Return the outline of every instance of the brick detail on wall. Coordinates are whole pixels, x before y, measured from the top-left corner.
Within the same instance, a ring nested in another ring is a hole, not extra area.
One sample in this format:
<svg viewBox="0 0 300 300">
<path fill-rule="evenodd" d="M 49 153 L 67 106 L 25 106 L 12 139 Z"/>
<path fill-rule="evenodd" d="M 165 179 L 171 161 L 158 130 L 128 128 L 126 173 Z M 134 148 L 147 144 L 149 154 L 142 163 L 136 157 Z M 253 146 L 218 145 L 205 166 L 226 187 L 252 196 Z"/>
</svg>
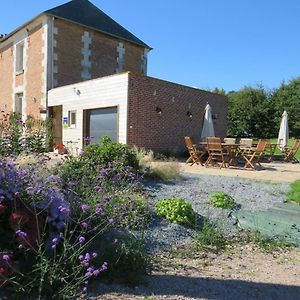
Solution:
<svg viewBox="0 0 300 300">
<path fill-rule="evenodd" d="M 124 68 L 124 64 L 125 50 L 126 52 L 124 45 L 124 43 L 120 42 L 118 45 L 117 50 L 118 54 L 117 61 L 117 66 L 116 73 L 120 73 L 123 72 Z"/>
<path fill-rule="evenodd" d="M 128 133 L 127 140 L 128 144 L 134 145 L 159 152 L 181 153 L 185 151 L 184 136 L 191 136 L 195 143 L 200 141 L 205 106 L 208 102 L 212 108 L 212 113 L 218 118 L 214 121 L 216 136 L 224 137 L 226 133 L 227 103 L 227 98 L 223 96 L 193 88 L 149 77 L 129 74 L 128 111 Z M 188 117 L 191 113 L 192 117 Z"/>
<path fill-rule="evenodd" d="M 92 40 L 88 31 L 85 31 L 82 37 L 83 46 L 82 48 L 82 52 L 83 58 L 81 62 L 82 67 L 82 71 L 81 76 L 82 80 L 87 80 L 91 79 L 90 69 L 91 67 L 91 63 L 90 59 L 91 53 L 90 47 Z"/>
<path fill-rule="evenodd" d="M 144 62 L 142 58 L 144 54 L 144 48 L 133 44 L 127 43 L 125 43 L 125 50 L 126 48 L 125 55 L 124 71 L 129 71 L 135 74 L 142 75 L 143 75 L 142 68 L 144 64 Z"/>
<path fill-rule="evenodd" d="M 83 46 L 82 37 L 84 34 L 84 29 L 83 27 L 63 20 L 55 19 L 54 24 L 54 53 L 56 53 L 58 59 L 54 63 L 53 69 L 54 87 L 62 86 L 82 81 L 81 75 L 82 71 L 82 67 L 81 62 L 83 58 L 82 51 Z"/>
</svg>

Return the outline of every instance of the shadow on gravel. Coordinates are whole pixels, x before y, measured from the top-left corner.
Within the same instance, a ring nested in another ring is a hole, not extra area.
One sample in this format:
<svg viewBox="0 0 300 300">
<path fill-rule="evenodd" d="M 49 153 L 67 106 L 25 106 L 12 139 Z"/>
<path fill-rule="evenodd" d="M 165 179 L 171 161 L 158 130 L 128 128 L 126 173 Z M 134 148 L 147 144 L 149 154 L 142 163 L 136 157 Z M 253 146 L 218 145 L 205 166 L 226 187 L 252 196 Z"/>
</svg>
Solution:
<svg viewBox="0 0 300 300">
<path fill-rule="evenodd" d="M 148 277 L 148 282 L 146 286 L 133 289 L 127 289 L 123 291 L 117 291 L 136 296 L 162 296 L 167 299 L 175 299 L 176 296 L 193 298 L 197 299 L 218 300 L 256 300 L 260 299 L 265 300 L 292 300 L 299 299 L 300 287 L 276 284 L 261 283 L 239 280 L 226 280 L 206 278 L 192 277 L 169 275 L 156 275 Z M 105 286 L 105 293 L 109 292 L 110 286 Z M 112 287 L 111 292 L 116 292 Z"/>
</svg>

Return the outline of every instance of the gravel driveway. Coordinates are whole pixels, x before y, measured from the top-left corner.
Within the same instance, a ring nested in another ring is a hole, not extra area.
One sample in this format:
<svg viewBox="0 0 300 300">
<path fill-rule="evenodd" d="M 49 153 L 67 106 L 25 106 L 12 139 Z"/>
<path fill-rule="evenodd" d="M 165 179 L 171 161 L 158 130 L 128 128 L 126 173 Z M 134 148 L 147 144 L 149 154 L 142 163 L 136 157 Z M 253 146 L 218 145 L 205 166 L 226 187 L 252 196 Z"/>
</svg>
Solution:
<svg viewBox="0 0 300 300">
<path fill-rule="evenodd" d="M 209 195 L 214 192 L 221 191 L 231 195 L 240 206 L 244 210 L 254 211 L 265 210 L 272 207 L 277 203 L 282 203 L 286 201 L 285 195 L 289 188 L 289 184 L 285 183 L 269 183 L 233 177 L 199 175 L 184 173 L 176 180 L 165 182 L 145 182 L 145 188 L 146 192 L 149 196 L 150 202 L 153 207 L 158 200 L 173 197 L 179 197 L 191 202 L 194 209 L 200 216 L 207 217 L 211 220 L 216 221 L 222 226 L 228 235 L 235 233 L 237 230 L 234 220 L 230 219 L 229 215 L 230 211 L 225 209 L 217 208 L 209 204 Z M 150 225 L 145 234 L 149 247 L 151 251 L 159 251 L 174 245 L 183 243 L 193 235 L 193 230 L 187 228 L 177 224 L 173 224 L 163 219 L 154 216 Z"/>
</svg>

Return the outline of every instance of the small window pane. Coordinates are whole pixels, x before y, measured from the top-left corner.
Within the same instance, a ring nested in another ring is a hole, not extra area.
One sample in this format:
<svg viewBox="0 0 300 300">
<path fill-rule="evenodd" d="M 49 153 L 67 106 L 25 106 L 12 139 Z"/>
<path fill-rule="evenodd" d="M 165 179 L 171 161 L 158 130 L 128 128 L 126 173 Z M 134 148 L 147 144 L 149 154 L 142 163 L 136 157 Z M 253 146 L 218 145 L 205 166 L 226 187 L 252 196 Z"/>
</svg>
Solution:
<svg viewBox="0 0 300 300">
<path fill-rule="evenodd" d="M 69 127 L 74 128 L 76 125 L 76 111 L 69 111 L 68 114 L 68 123 Z"/>
<path fill-rule="evenodd" d="M 20 114 L 22 115 L 23 105 L 23 94 L 17 94 L 15 98 L 15 113 Z"/>
<path fill-rule="evenodd" d="M 24 44 L 22 43 L 23 44 L 18 44 L 16 47 L 16 71 L 19 72 L 23 71 L 24 67 L 23 65 L 24 63 Z"/>
</svg>

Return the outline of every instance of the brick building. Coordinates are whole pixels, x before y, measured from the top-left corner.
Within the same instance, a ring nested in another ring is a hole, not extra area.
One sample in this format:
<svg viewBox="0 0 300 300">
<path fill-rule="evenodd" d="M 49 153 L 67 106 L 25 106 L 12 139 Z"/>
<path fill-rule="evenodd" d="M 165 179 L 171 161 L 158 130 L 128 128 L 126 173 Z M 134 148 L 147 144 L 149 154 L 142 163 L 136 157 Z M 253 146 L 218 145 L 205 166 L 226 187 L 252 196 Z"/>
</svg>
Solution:
<svg viewBox="0 0 300 300">
<path fill-rule="evenodd" d="M 179 152 L 184 150 L 183 136 L 188 134 L 199 141 L 204 109 L 207 102 L 212 105 L 217 136 L 224 136 L 226 132 L 227 98 L 219 95 L 153 78 L 147 77 L 147 54 L 151 48 L 120 25 L 87 0 L 74 0 L 44 12 L 9 34 L 0 38 L 0 109 L 21 113 L 24 120 L 29 115 L 39 118 L 44 118 L 48 115 L 53 118 L 54 142 L 73 143 L 82 149 L 85 136 L 93 135 L 98 138 L 105 134 L 120 142 L 127 143 L 160 151 L 168 151 Z"/>
</svg>

